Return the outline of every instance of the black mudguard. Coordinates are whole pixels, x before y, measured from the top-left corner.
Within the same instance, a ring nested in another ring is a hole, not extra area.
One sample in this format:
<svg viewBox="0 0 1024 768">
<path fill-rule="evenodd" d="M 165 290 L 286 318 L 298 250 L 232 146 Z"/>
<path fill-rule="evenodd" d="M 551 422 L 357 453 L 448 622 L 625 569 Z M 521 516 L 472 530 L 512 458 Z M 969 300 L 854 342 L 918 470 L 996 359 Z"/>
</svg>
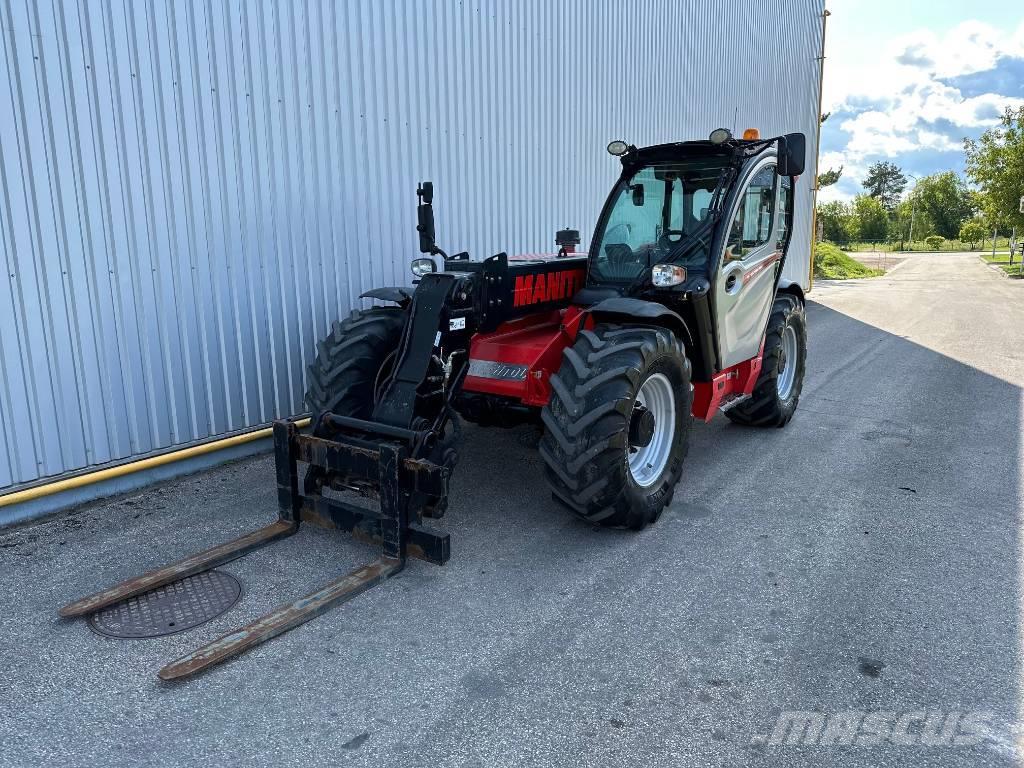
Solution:
<svg viewBox="0 0 1024 768">
<path fill-rule="evenodd" d="M 360 298 L 368 298 L 386 301 L 390 301 L 398 304 L 404 307 L 411 299 L 411 293 L 409 289 L 398 287 L 382 287 L 366 291 L 360 295 Z"/>
<path fill-rule="evenodd" d="M 641 299 L 625 297 L 612 297 L 600 301 L 589 308 L 588 312 L 597 319 L 605 319 L 621 322 L 645 322 L 668 327 L 688 344 L 693 344 L 693 338 L 682 316 L 662 304 Z"/>
</svg>

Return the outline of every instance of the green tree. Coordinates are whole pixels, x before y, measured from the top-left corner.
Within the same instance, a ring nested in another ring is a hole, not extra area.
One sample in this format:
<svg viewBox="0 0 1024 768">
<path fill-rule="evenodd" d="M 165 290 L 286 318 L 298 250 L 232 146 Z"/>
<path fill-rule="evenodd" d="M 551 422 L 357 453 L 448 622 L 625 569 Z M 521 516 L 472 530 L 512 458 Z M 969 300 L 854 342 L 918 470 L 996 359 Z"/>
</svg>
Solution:
<svg viewBox="0 0 1024 768">
<path fill-rule="evenodd" d="M 856 236 L 855 230 L 856 226 L 855 219 L 849 206 L 841 201 L 833 201 L 828 203 L 820 204 L 817 209 L 817 219 L 822 222 L 824 239 L 836 243 L 847 243 Z"/>
<path fill-rule="evenodd" d="M 925 241 L 931 250 L 939 250 L 945 241 L 945 238 L 939 235 L 931 235 L 925 238 Z"/>
<path fill-rule="evenodd" d="M 907 180 L 899 167 L 890 162 L 880 161 L 870 165 L 863 183 L 864 188 L 868 195 L 879 200 L 884 208 L 890 212 L 894 211 L 907 184 Z"/>
<path fill-rule="evenodd" d="M 911 204 L 916 199 L 917 214 L 924 214 L 936 234 L 951 240 L 957 236 L 962 223 L 973 216 L 975 210 L 970 191 L 962 179 L 954 171 L 948 171 L 921 178 L 911 193 Z M 924 230 L 919 230 L 915 221 L 915 238 L 920 239 L 918 233 Z"/>
<path fill-rule="evenodd" d="M 987 223 L 1005 230 L 1012 226 L 1024 227 L 1024 216 L 1019 211 L 1019 200 L 1024 191 L 1024 107 L 1006 109 L 999 124 L 984 132 L 977 141 L 965 139 L 966 169 L 967 175 L 979 188 L 978 198 Z"/>
<path fill-rule="evenodd" d="M 856 237 L 861 240 L 872 241 L 884 240 L 887 234 L 889 221 L 888 214 L 881 201 L 871 195 L 859 195 L 853 201 L 852 212 Z"/>
<path fill-rule="evenodd" d="M 830 169 L 818 175 L 817 180 L 818 189 L 833 185 L 840 179 L 843 171 L 843 167 L 842 165 L 837 169 Z"/>
<path fill-rule="evenodd" d="M 898 204 L 890 219 L 890 239 L 904 241 L 909 240 L 912 234 L 915 241 L 920 241 L 934 231 L 934 227 L 927 213 L 918 206 L 915 209 L 914 200 L 909 196 Z"/>
<path fill-rule="evenodd" d="M 973 249 L 976 243 L 982 241 L 987 235 L 987 227 L 980 221 L 975 218 L 964 223 L 961 227 L 959 233 L 959 241 L 969 243 L 970 248 Z"/>
</svg>

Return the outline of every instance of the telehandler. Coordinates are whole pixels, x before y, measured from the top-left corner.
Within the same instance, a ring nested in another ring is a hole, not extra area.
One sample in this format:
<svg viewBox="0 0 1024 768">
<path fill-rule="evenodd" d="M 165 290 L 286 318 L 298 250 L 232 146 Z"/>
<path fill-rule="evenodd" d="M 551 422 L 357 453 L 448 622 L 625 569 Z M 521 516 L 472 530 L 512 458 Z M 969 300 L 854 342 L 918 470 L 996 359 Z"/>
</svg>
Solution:
<svg viewBox="0 0 1024 768">
<path fill-rule="evenodd" d="M 383 547 L 380 558 L 164 667 L 158 674 L 168 680 L 189 676 L 296 626 L 401 571 L 410 556 L 440 565 L 449 560 L 449 536 L 423 524 L 444 514 L 463 419 L 486 427 L 536 423 L 544 429 L 539 448 L 553 496 L 573 514 L 592 524 L 636 530 L 656 521 L 671 499 L 683 468 L 693 418 L 709 421 L 718 410 L 738 424 L 780 428 L 791 420 L 801 394 L 806 352 L 804 298 L 801 284 L 782 279 L 792 234 L 794 190 L 805 164 L 805 136 L 799 132 L 762 140 L 752 128 L 740 139 L 719 128 L 706 139 L 638 148 L 616 140 L 607 149 L 621 161 L 621 173 L 601 211 L 587 253 L 578 253 L 579 231 L 568 229 L 556 233 L 557 254 L 511 258 L 503 253 L 475 262 L 465 252 L 450 257 L 435 243 L 432 184 L 423 182 L 417 190 L 420 257 L 412 262 L 416 286 L 371 289 L 361 296 L 389 304 L 354 311 L 319 342 L 306 396 L 315 428 L 305 436 L 288 420 L 273 423 L 280 518 L 262 529 L 77 601 L 61 609 L 61 616 L 81 616 L 224 563 L 297 531 L 301 520 L 344 530 Z M 355 494 L 377 500 L 377 509 L 358 504 Z"/>
</svg>

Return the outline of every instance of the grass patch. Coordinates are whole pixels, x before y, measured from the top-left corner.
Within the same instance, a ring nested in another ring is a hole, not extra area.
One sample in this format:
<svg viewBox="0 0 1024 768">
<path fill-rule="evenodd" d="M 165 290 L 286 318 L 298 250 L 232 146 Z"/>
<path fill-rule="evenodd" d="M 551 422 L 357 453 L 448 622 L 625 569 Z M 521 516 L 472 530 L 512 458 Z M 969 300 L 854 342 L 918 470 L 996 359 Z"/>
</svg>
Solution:
<svg viewBox="0 0 1024 768">
<path fill-rule="evenodd" d="M 884 270 L 867 267 L 845 253 L 836 246 L 830 243 L 819 243 L 815 245 L 814 268 L 815 276 L 822 279 L 834 279 L 838 280 L 874 277 L 884 274 Z"/>
<path fill-rule="evenodd" d="M 982 259 L 989 263 L 996 264 L 1004 264 L 1009 265 L 1009 252 L 992 254 L 989 252 L 981 254 L 980 255 Z M 1019 254 L 1014 257 L 1014 265 L 1015 267 L 1019 265 L 1021 259 Z"/>
<path fill-rule="evenodd" d="M 981 254 L 981 258 L 986 262 L 1002 269 L 1009 277 L 1018 279 L 1024 277 L 1021 273 L 1021 261 L 1020 256 L 1015 257 L 1014 263 L 1010 265 L 1008 254 L 997 254 L 994 256 L 990 253 Z"/>
</svg>

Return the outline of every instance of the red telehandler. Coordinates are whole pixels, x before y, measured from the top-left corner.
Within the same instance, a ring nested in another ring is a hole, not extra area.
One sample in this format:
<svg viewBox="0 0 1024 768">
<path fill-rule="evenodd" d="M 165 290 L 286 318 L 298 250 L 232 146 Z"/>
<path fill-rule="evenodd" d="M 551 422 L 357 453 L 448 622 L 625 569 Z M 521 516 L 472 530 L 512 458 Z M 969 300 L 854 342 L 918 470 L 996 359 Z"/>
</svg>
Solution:
<svg viewBox="0 0 1024 768">
<path fill-rule="evenodd" d="M 449 559 L 449 536 L 423 524 L 444 514 L 463 419 L 486 427 L 535 422 L 544 428 L 539 448 L 553 496 L 578 517 L 595 524 L 634 529 L 653 523 L 671 500 L 687 451 L 692 418 L 708 421 L 719 410 L 738 424 L 781 428 L 791 419 L 799 401 L 807 352 L 802 286 L 782 279 L 792 234 L 794 190 L 805 163 L 805 135 L 797 133 L 762 140 L 749 130 L 741 141 L 719 128 L 708 139 L 638 148 L 616 140 L 607 149 L 621 160 L 621 173 L 600 213 L 588 253 L 577 253 L 578 231 L 557 233 L 558 253 L 548 257 L 510 259 L 503 253 L 477 262 L 464 253 L 449 257 L 435 244 L 431 184 L 419 186 L 418 227 L 422 257 L 413 261 L 416 288 L 375 288 L 362 296 L 391 304 L 355 311 L 319 343 L 306 398 L 313 415 L 313 435 L 302 435 L 288 420 L 274 423 L 279 519 L 262 529 L 70 604 L 60 615 L 81 616 L 240 557 L 258 547 L 296 532 L 301 520 L 340 529 L 383 547 L 379 559 L 162 668 L 161 679 L 184 678 L 283 632 L 401 571 L 410 556 L 440 565 Z M 377 509 L 359 505 L 354 494 L 378 500 Z"/>
</svg>

